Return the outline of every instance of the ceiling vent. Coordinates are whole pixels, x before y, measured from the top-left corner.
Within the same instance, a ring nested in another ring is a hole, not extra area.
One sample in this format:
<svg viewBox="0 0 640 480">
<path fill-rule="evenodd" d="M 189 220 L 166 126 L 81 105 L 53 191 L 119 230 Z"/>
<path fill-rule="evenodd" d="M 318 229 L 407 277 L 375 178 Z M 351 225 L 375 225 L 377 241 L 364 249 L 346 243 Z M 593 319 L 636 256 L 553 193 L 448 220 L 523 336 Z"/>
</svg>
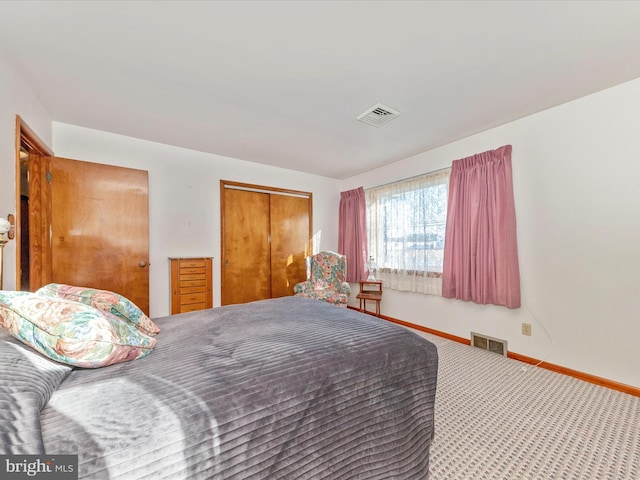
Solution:
<svg viewBox="0 0 640 480">
<path fill-rule="evenodd" d="M 397 117 L 401 113 L 382 104 L 378 103 L 357 117 L 357 120 L 368 124 L 377 127 L 382 125 Z"/>
</svg>

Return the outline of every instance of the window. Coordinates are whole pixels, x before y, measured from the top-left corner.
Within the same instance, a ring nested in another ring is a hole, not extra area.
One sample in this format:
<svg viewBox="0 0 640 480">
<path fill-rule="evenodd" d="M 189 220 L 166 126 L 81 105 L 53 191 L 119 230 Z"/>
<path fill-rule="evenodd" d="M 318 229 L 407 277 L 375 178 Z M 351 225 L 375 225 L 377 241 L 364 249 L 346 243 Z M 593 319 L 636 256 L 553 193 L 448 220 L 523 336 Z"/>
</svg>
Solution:
<svg viewBox="0 0 640 480">
<path fill-rule="evenodd" d="M 367 202 L 367 221 L 369 244 L 369 254 L 374 258 L 376 265 L 375 275 L 377 279 L 382 280 L 387 288 L 440 295 L 445 235 L 449 176 L 450 168 L 366 190 Z"/>
</svg>

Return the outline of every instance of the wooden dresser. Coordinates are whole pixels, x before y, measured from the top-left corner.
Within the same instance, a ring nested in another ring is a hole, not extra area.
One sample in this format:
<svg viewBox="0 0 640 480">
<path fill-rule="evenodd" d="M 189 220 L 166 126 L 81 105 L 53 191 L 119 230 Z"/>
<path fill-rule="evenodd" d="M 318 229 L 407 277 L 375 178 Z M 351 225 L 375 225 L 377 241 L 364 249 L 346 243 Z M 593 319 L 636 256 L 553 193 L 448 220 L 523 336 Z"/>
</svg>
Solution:
<svg viewBox="0 0 640 480">
<path fill-rule="evenodd" d="M 201 257 L 197 258 L 169 258 L 170 262 L 171 278 L 171 314 L 175 314 L 211 308 L 213 307 L 212 290 L 212 263 L 213 259 L 210 257 Z"/>
</svg>

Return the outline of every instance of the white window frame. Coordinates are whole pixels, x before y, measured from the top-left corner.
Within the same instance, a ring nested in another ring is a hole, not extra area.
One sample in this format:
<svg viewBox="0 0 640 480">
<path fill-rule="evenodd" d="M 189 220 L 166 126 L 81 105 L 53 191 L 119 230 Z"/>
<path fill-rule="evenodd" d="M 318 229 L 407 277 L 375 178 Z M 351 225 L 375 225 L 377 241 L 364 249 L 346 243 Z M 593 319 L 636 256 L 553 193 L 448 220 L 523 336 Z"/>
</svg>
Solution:
<svg viewBox="0 0 640 480">
<path fill-rule="evenodd" d="M 442 266 L 450 168 L 440 170 L 365 190 L 367 202 L 367 220 L 369 252 L 375 263 L 374 274 L 377 280 L 381 280 L 386 288 L 438 295 L 442 295 Z"/>
</svg>

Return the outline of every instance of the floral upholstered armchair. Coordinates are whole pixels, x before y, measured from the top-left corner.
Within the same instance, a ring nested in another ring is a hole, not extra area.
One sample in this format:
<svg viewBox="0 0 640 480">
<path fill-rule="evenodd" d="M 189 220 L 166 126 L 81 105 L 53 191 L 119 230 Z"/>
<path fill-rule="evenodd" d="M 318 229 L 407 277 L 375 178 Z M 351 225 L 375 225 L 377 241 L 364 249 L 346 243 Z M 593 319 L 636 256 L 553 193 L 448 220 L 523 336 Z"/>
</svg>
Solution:
<svg viewBox="0 0 640 480">
<path fill-rule="evenodd" d="M 346 256 L 334 252 L 324 251 L 306 258 L 307 274 L 307 281 L 294 285 L 294 294 L 296 295 L 319 300 L 335 304 L 342 307 L 346 307 L 350 291 L 350 286 L 346 281 Z"/>
</svg>

